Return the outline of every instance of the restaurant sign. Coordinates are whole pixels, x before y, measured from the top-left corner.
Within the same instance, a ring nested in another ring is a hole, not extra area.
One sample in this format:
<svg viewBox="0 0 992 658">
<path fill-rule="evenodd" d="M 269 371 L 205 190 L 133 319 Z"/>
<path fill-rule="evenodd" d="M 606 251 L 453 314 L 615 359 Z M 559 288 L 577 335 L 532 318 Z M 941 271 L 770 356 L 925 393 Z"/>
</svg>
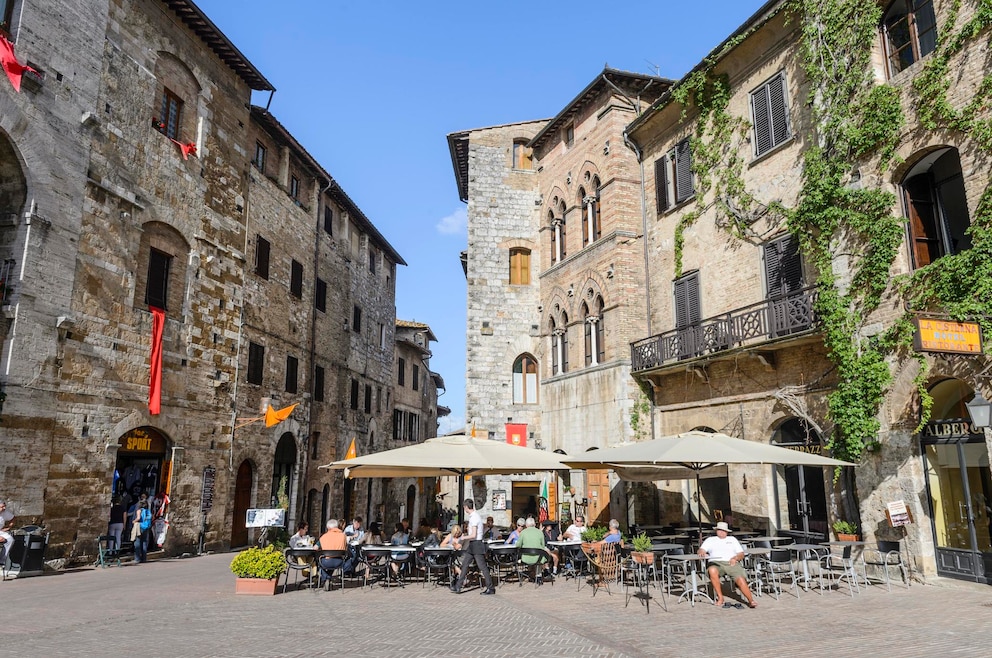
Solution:
<svg viewBox="0 0 992 658">
<path fill-rule="evenodd" d="M 914 319 L 917 329 L 915 340 L 916 351 L 961 354 L 977 354 L 982 353 L 981 332 L 978 324 L 973 322 L 957 322 L 932 318 L 918 317 Z"/>
</svg>

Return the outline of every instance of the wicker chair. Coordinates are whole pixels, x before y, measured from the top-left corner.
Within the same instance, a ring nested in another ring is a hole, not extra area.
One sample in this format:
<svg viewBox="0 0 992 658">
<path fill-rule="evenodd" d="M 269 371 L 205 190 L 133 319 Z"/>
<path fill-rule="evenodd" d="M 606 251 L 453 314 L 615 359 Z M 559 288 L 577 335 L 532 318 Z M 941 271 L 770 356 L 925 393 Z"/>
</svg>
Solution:
<svg viewBox="0 0 992 658">
<path fill-rule="evenodd" d="M 608 593 L 612 595 L 610 588 L 610 583 L 617 580 L 619 568 L 619 561 L 616 543 L 582 543 L 582 550 L 593 570 L 593 597 L 600 587 L 605 587 Z"/>
</svg>

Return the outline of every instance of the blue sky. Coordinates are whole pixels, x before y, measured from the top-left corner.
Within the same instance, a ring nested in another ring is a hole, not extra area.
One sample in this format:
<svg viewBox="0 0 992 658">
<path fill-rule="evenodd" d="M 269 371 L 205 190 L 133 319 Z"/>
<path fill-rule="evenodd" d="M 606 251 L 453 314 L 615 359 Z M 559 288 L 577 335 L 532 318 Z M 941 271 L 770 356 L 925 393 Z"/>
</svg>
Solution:
<svg viewBox="0 0 992 658">
<path fill-rule="evenodd" d="M 447 389 L 438 402 L 453 409 L 440 431 L 464 427 L 466 285 L 458 254 L 466 247 L 465 204 L 459 201 L 446 139 L 448 133 L 478 127 L 553 117 L 606 66 L 679 79 L 762 5 L 759 0 L 707 0 L 692 3 L 627 1 L 550 3 L 532 2 L 363 2 L 288 0 L 275 4 L 258 0 L 197 0 L 197 4 L 277 89 L 269 109 L 341 185 L 409 264 L 397 272 L 397 317 L 429 323 L 437 337 L 430 368 L 443 376 Z M 255 96 L 255 104 L 266 105 L 268 93 Z"/>
</svg>

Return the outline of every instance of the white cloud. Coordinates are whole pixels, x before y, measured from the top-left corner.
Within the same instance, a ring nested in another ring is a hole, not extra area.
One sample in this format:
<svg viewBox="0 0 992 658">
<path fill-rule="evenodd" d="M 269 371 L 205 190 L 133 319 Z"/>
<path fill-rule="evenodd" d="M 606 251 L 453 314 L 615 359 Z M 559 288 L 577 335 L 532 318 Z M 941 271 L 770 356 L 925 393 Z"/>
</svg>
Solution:
<svg viewBox="0 0 992 658">
<path fill-rule="evenodd" d="M 461 234 L 466 231 L 467 223 L 467 208 L 461 207 L 451 214 L 443 218 L 436 224 L 436 228 L 439 233 L 446 235 Z"/>
</svg>

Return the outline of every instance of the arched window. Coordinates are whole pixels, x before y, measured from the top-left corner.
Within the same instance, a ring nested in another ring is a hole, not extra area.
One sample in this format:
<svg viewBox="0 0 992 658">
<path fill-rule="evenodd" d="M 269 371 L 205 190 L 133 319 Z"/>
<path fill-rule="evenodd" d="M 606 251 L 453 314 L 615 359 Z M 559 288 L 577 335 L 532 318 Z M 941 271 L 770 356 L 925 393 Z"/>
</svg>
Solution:
<svg viewBox="0 0 992 658">
<path fill-rule="evenodd" d="M 551 370 L 552 375 L 557 375 L 559 371 L 559 340 L 560 338 L 558 334 L 555 320 L 552 317 L 549 321 L 549 331 L 551 338 L 551 355 L 552 359 Z"/>
<path fill-rule="evenodd" d="M 180 233 L 169 225 L 159 222 L 147 222 L 142 227 L 137 260 L 135 305 L 152 307 L 164 310 L 170 317 L 177 318 L 181 316 L 186 284 L 186 270 L 188 261 L 189 247 L 186 241 Z"/>
<path fill-rule="evenodd" d="M 957 253 L 972 248 L 971 238 L 966 232 L 970 225 L 967 201 L 958 151 L 953 148 L 945 148 L 926 155 L 910 170 L 902 182 L 909 229 L 914 267 L 920 268 L 943 256 Z"/>
<path fill-rule="evenodd" d="M 153 106 L 153 127 L 171 139 L 183 142 L 192 141 L 195 137 L 197 100 L 201 91 L 201 87 L 188 66 L 173 54 L 161 50 L 155 63 L 154 75 L 157 81 L 156 96 Z"/>
<path fill-rule="evenodd" d="M 510 285 L 530 285 L 530 258 L 531 250 L 523 248 L 513 248 L 509 250 L 509 263 L 510 267 L 509 278 Z"/>
<path fill-rule="evenodd" d="M 582 303 L 581 310 L 584 328 L 584 342 L 585 362 L 586 366 L 602 364 L 605 359 L 605 350 L 602 330 L 603 326 L 603 319 L 602 319 L 604 304 L 601 296 L 597 296 L 594 302 L 594 306 L 592 312 L 586 302 Z"/>
<path fill-rule="evenodd" d="M 554 201 L 554 206 L 548 213 L 548 224 L 550 228 L 551 240 L 551 264 L 559 262 L 566 257 L 566 241 L 565 214 L 566 206 L 564 201 L 558 202 L 557 196 Z"/>
<path fill-rule="evenodd" d="M 524 354 L 517 358 L 513 365 L 512 383 L 513 397 L 513 404 L 536 404 L 538 400 L 538 387 L 537 362 L 532 356 Z"/>
<path fill-rule="evenodd" d="M 563 311 L 560 315 L 557 332 L 559 336 L 559 359 L 560 371 L 563 373 L 568 372 L 568 314 Z"/>
<path fill-rule="evenodd" d="M 931 52 L 935 49 L 937 33 L 935 15 L 931 0 L 897 0 L 890 5 L 883 18 L 881 27 L 888 66 L 888 76 L 892 77 Z"/>
<path fill-rule="evenodd" d="M 519 170 L 533 170 L 533 152 L 531 148 L 527 147 L 528 140 L 524 139 L 515 139 L 513 143 L 513 168 Z"/>
<path fill-rule="evenodd" d="M 600 192 L 599 188 L 600 184 L 598 177 L 593 177 L 591 183 L 591 192 L 587 193 L 585 187 L 579 187 L 579 196 L 581 200 L 583 213 L 582 216 L 583 242 L 583 246 L 590 244 L 599 239 L 601 234 L 600 217 Z"/>
</svg>

